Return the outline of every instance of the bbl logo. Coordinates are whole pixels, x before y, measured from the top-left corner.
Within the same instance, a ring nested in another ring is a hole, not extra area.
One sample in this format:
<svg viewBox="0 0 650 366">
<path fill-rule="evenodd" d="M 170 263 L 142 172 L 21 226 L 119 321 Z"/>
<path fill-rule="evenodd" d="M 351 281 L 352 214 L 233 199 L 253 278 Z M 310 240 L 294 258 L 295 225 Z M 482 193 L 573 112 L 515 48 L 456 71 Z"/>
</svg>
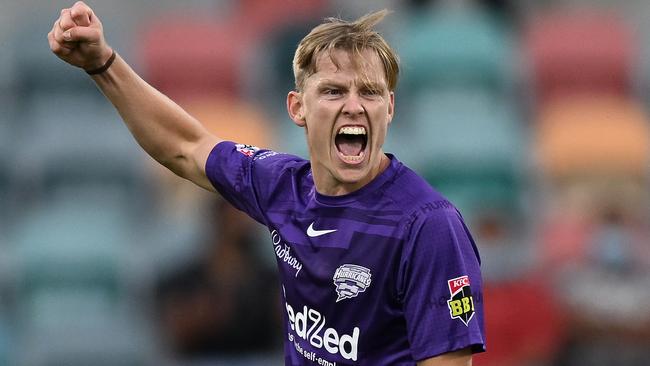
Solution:
<svg viewBox="0 0 650 366">
<path fill-rule="evenodd" d="M 334 272 L 333 281 L 336 286 L 336 291 L 338 295 L 336 302 L 338 302 L 344 299 L 349 298 L 356 297 L 360 292 L 364 292 L 369 286 L 371 282 L 371 274 L 369 269 L 362 266 L 351 264 L 343 264 Z"/>
<path fill-rule="evenodd" d="M 467 326 L 474 314 L 474 305 L 470 287 L 470 281 L 468 276 L 462 276 L 460 277 L 448 280 L 448 284 L 451 296 L 449 300 L 447 301 L 450 313 L 452 319 L 459 319 Z"/>
<path fill-rule="evenodd" d="M 237 151 L 249 157 L 252 157 L 259 149 L 258 147 L 250 145 L 240 144 L 236 144 L 235 146 Z"/>
</svg>

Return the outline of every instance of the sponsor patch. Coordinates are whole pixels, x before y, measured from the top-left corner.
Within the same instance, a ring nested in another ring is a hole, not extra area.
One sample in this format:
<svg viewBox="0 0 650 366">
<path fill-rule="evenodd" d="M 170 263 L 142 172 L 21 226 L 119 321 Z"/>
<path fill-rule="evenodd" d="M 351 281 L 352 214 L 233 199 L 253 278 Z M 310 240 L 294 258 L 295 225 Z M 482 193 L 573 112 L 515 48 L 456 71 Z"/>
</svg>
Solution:
<svg viewBox="0 0 650 366">
<path fill-rule="evenodd" d="M 277 230 L 271 231 L 271 236 L 272 242 L 276 256 L 279 260 L 285 263 L 296 271 L 294 276 L 297 277 L 299 273 L 303 266 L 301 262 L 291 253 L 291 247 L 288 246 L 286 242 L 284 242 Z"/>
<path fill-rule="evenodd" d="M 333 277 L 333 281 L 336 287 L 336 291 L 338 295 L 336 302 L 338 302 L 344 299 L 358 296 L 358 294 L 365 291 L 369 286 L 371 282 L 371 270 L 362 266 L 351 264 L 344 264 L 337 268 Z"/>
<path fill-rule="evenodd" d="M 271 157 L 277 155 L 278 155 L 278 153 L 274 151 L 270 150 L 266 150 L 268 151 L 265 151 L 256 155 L 255 155 L 254 159 L 255 161 L 259 160 L 263 160 L 269 157 Z"/>
<path fill-rule="evenodd" d="M 296 351 L 312 362 L 309 364 L 328 365 L 336 365 L 336 362 L 330 362 L 317 356 L 315 352 L 304 347 L 305 343 L 301 342 L 300 339 L 308 342 L 310 346 L 318 350 L 324 349 L 331 354 L 335 355 L 339 355 L 348 360 L 357 361 L 359 340 L 361 336 L 361 330 L 357 325 L 353 328 L 351 334 L 345 334 L 334 328 L 327 326 L 326 318 L 324 314 L 317 310 L 304 305 L 295 309 L 285 300 L 285 306 L 288 318 L 290 331 L 288 334 L 289 341 L 294 343 Z"/>
<path fill-rule="evenodd" d="M 469 276 L 463 276 L 448 280 L 448 285 L 450 292 L 450 298 L 447 303 L 450 313 L 451 319 L 458 319 L 464 323 L 467 327 L 474 314 L 474 304 L 471 292 Z"/>
<path fill-rule="evenodd" d="M 258 147 L 250 145 L 242 144 L 236 144 L 235 146 L 237 151 L 249 157 L 252 157 L 259 149 Z"/>
</svg>

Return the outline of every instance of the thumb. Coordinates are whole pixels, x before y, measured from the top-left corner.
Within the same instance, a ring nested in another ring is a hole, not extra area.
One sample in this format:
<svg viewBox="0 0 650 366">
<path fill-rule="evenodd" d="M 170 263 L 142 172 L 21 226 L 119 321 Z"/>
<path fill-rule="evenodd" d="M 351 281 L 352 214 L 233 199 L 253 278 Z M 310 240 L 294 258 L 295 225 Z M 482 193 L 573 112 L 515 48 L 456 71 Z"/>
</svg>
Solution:
<svg viewBox="0 0 650 366">
<path fill-rule="evenodd" d="M 77 42 L 98 43 L 101 38 L 101 33 L 99 29 L 89 27 L 77 26 L 65 31 L 62 35 L 64 40 L 68 42 Z"/>
</svg>

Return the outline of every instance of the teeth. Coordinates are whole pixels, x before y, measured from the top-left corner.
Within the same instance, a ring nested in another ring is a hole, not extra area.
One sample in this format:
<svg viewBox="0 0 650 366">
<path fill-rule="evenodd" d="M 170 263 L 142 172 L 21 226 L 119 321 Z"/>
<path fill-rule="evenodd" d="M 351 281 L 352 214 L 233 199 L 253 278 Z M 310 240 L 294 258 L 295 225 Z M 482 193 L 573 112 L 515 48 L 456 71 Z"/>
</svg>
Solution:
<svg viewBox="0 0 650 366">
<path fill-rule="evenodd" d="M 344 159 L 345 160 L 349 162 L 357 162 L 362 160 L 365 155 L 363 151 L 359 156 L 352 156 L 342 155 Z"/>
<path fill-rule="evenodd" d="M 364 127 L 354 126 L 344 126 L 337 132 L 340 134 L 361 135 L 365 135 L 366 131 Z"/>
</svg>

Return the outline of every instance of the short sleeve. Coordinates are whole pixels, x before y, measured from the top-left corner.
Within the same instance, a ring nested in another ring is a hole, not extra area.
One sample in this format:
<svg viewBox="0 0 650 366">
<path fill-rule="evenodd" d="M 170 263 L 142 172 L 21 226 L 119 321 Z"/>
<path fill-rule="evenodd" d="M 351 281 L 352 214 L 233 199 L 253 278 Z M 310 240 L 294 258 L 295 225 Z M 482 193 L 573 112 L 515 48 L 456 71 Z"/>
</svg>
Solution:
<svg viewBox="0 0 650 366">
<path fill-rule="evenodd" d="M 400 266 L 400 287 L 397 291 L 401 294 L 412 354 L 415 360 L 420 360 L 469 347 L 475 352 L 484 352 L 483 298 L 480 268 L 480 260 L 476 246 L 460 215 L 454 210 L 445 210 L 423 218 L 414 223 Z"/>
<path fill-rule="evenodd" d="M 266 204 L 273 193 L 284 184 L 283 180 L 291 179 L 290 175 L 295 171 L 294 166 L 306 163 L 303 159 L 288 154 L 284 154 L 269 150 L 261 149 L 255 146 L 240 144 L 228 141 L 224 141 L 217 144 L 210 153 L 207 159 L 205 169 L 206 175 L 212 184 L 221 195 L 236 208 L 244 212 L 260 223 L 267 225 L 265 216 Z"/>
</svg>

